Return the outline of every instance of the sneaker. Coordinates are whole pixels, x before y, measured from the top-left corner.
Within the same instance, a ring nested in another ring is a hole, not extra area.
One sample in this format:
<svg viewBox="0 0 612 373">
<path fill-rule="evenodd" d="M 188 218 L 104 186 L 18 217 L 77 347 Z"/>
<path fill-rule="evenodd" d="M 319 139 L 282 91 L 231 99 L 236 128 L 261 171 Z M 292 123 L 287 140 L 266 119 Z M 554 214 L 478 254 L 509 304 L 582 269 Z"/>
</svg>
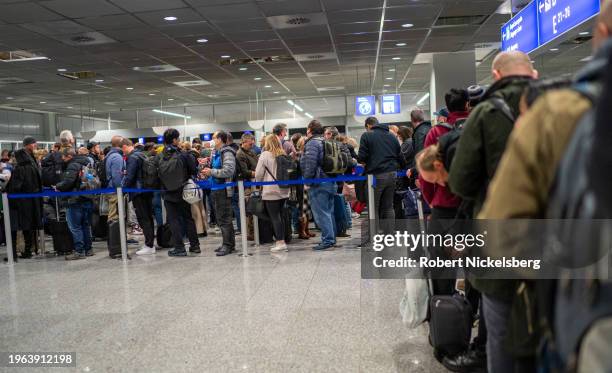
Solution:
<svg viewBox="0 0 612 373">
<path fill-rule="evenodd" d="M 213 233 L 215 234 L 219 234 L 221 233 L 221 229 L 217 227 L 214 227 L 213 229 Z"/>
<path fill-rule="evenodd" d="M 201 253 L 201 251 L 200 247 L 190 247 L 189 251 L 190 253 L 199 254 Z"/>
<path fill-rule="evenodd" d="M 314 251 L 321 251 L 326 250 L 330 248 L 334 247 L 334 244 L 324 244 L 322 243 L 314 247 L 313 248 Z"/>
<path fill-rule="evenodd" d="M 70 255 L 65 256 L 65 260 L 76 260 L 85 259 L 85 255 L 84 254 L 80 254 L 75 252 L 76 253 L 74 253 Z"/>
<path fill-rule="evenodd" d="M 186 257 L 187 255 L 187 253 L 184 249 L 180 250 L 174 249 L 169 251 L 168 252 L 168 256 L 173 257 Z"/>
<path fill-rule="evenodd" d="M 274 253 L 283 251 L 287 251 L 288 249 L 287 245 L 285 244 L 276 244 L 269 250 Z"/>
<path fill-rule="evenodd" d="M 154 254 L 156 253 L 156 249 L 152 247 L 147 247 L 149 246 L 144 245 L 140 250 L 136 251 L 136 255 L 149 255 Z"/>
<path fill-rule="evenodd" d="M 221 246 L 217 248 L 213 251 L 216 252 L 220 252 L 223 248 L 223 246 Z"/>
<path fill-rule="evenodd" d="M 93 251 L 92 250 L 88 250 L 85 255 L 88 257 L 94 256 L 95 255 Z"/>
</svg>

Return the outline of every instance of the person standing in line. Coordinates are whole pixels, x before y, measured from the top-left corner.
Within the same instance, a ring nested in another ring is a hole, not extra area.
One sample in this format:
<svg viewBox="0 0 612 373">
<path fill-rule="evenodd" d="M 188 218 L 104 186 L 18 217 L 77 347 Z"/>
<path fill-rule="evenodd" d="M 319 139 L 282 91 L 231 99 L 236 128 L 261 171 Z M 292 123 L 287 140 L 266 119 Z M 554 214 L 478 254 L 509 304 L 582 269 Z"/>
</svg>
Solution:
<svg viewBox="0 0 612 373">
<path fill-rule="evenodd" d="M 276 241 L 275 245 L 269 251 L 273 252 L 288 251 L 285 239 L 285 228 L 283 220 L 283 211 L 285 207 L 285 203 L 289 196 L 289 188 L 282 188 L 277 185 L 265 185 L 262 189 L 262 199 L 271 221 Z M 279 140 L 275 133 L 267 136 L 263 153 L 260 155 L 255 174 L 256 181 L 275 181 L 276 177 L 277 166 L 276 157 L 287 154 L 282 148 Z"/>
<path fill-rule="evenodd" d="M 197 173 L 197 165 L 192 153 L 180 151 L 180 134 L 178 130 L 169 127 L 163 134 L 165 146 L 157 161 L 161 182 L 164 188 L 162 195 L 167 215 L 167 221 L 170 226 L 174 243 L 174 249 L 167 252 L 170 257 L 183 257 L 188 256 L 183 240 L 185 232 L 189 240 L 189 252 L 197 254 L 201 253 L 199 241 L 190 206 L 183 198 L 183 185 Z"/>
<path fill-rule="evenodd" d="M 14 152 L 16 163 L 6 188 L 6 193 L 38 193 L 42 191 L 42 184 L 41 171 L 34 157 L 34 152 L 37 148 L 37 140 L 30 136 L 26 136 L 22 142 L 23 148 Z M 22 231 L 24 236 L 25 246 L 21 258 L 26 259 L 32 257 L 32 249 L 34 245 L 34 236 L 36 231 L 42 229 L 42 203 L 40 198 L 27 198 L 23 199 L 11 199 L 9 206 L 13 242 L 15 243 L 16 235 L 17 231 Z M 17 259 L 16 252 L 16 245 L 13 245 L 13 258 Z"/>
<path fill-rule="evenodd" d="M 155 239 L 153 212 L 153 196 L 151 192 L 143 193 L 129 193 L 128 196 L 134 207 L 137 221 L 143 233 L 145 241 L 142 248 L 135 253 L 138 255 L 148 255 L 155 254 L 154 237 Z M 127 156 L 126 167 L 126 174 L 123 183 L 123 188 L 134 188 L 143 189 L 144 187 L 142 176 L 143 165 L 146 159 L 146 155 L 142 148 L 135 148 L 130 139 L 123 139 L 122 144 L 122 152 Z"/>
<path fill-rule="evenodd" d="M 118 188 L 122 186 L 125 167 L 124 156 L 121 147 L 123 138 L 118 135 L 111 137 L 111 149 L 108 153 L 105 159 L 105 169 L 107 181 L 107 186 L 110 188 Z M 108 222 L 110 223 L 119 219 L 118 210 L 118 201 L 116 193 L 108 195 L 109 205 Z"/>
<path fill-rule="evenodd" d="M 252 150 L 255 143 L 255 138 L 252 134 L 246 133 L 242 135 L 240 148 L 236 155 L 236 159 L 238 171 L 238 177 L 245 181 L 249 181 L 254 178 L 259 156 Z M 247 216 L 247 239 L 251 241 L 254 240 L 254 228 L 253 217 L 250 215 Z M 247 197 L 250 195 L 251 189 L 249 188 L 245 188 L 245 193 Z"/>
<path fill-rule="evenodd" d="M 203 176 L 212 178 L 212 182 L 213 188 L 222 184 L 233 181 L 235 177 L 236 163 L 236 154 L 233 148 L 228 145 L 228 135 L 223 131 L 218 131 L 212 136 L 215 143 L 215 150 L 212 161 L 211 167 L 204 168 L 201 172 Z M 232 219 L 232 198 L 234 191 L 233 187 L 220 188 L 211 190 L 211 194 L 215 209 L 217 222 L 221 230 L 223 241 L 221 246 L 215 250 L 218 256 L 224 256 L 235 252 L 235 234 Z"/>
<path fill-rule="evenodd" d="M 294 159 L 296 159 L 297 155 L 296 149 L 291 141 L 286 139 L 288 134 L 287 125 L 283 123 L 279 123 L 273 127 L 273 133 L 278 137 L 280 144 L 281 142 L 282 148 L 286 154 L 290 156 Z"/>
</svg>

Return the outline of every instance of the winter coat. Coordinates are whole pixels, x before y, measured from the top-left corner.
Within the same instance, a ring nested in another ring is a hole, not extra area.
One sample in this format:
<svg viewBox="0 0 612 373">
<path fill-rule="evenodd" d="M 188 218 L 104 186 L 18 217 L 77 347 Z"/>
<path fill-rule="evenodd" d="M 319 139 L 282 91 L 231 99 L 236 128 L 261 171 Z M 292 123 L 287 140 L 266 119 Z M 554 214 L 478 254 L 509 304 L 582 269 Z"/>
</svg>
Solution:
<svg viewBox="0 0 612 373">
<path fill-rule="evenodd" d="M 61 181 L 56 185 L 57 190 L 61 192 L 66 192 L 79 191 L 81 182 L 80 173 L 84 166 L 90 166 L 90 158 L 84 155 L 76 155 L 67 165 L 62 175 Z M 93 196 L 72 196 L 65 198 L 68 205 L 86 201 L 91 201 Z"/>
<path fill-rule="evenodd" d="M 157 156 L 162 158 L 163 154 L 167 154 L 175 152 L 179 152 L 182 160 L 183 165 L 185 169 L 184 171 L 185 179 L 183 182 L 190 178 L 194 178 L 197 173 L 197 164 L 196 160 L 191 152 L 183 152 L 179 149 L 172 145 L 166 145 L 162 153 Z M 181 189 L 175 191 L 163 191 L 162 194 L 163 198 L 167 201 L 176 203 L 182 201 L 182 197 L 183 193 Z"/>
<path fill-rule="evenodd" d="M 371 174 L 375 175 L 380 174 L 397 171 L 404 166 L 404 161 L 400 154 L 401 150 L 400 145 L 395 136 L 389 132 L 389 127 L 385 124 L 377 124 L 369 131 L 363 133 L 360 139 L 360 144 L 358 154 L 358 161 L 365 164 L 365 174 Z"/>
<path fill-rule="evenodd" d="M 415 154 L 417 154 L 424 149 L 424 145 L 426 137 L 432 127 L 431 122 L 425 121 L 415 127 L 412 138 Z"/>
<path fill-rule="evenodd" d="M 493 84 L 485 94 L 482 101 L 474 110 L 465 124 L 458 144 L 449 175 L 449 184 L 453 193 L 464 199 L 474 203 L 473 215 L 476 216 L 485 199 L 488 185 L 493 177 L 500 159 L 506 148 L 508 138 L 514 127 L 514 123 L 508 118 L 488 99 L 494 97 L 502 98 L 508 105 L 517 118 L 519 114 L 519 102 L 522 95 L 531 78 L 522 76 L 510 76 L 502 79 Z"/>
<path fill-rule="evenodd" d="M 41 170 L 33 156 L 28 153 L 25 149 L 19 149 L 15 153 L 16 164 L 12 172 L 11 177 L 7 185 L 7 193 L 11 194 L 18 193 L 38 193 L 42 191 L 42 181 Z M 11 226 L 12 231 L 27 230 L 35 230 L 42 229 L 42 219 L 43 215 L 42 208 L 42 198 L 25 198 L 21 199 L 12 199 L 9 201 Z"/>
<path fill-rule="evenodd" d="M 217 151 L 215 151 L 212 162 L 211 176 L 213 185 L 234 181 L 236 168 L 236 153 L 233 146 L 225 145 Z M 227 187 L 226 190 L 228 197 L 233 197 L 233 187 Z"/>
<path fill-rule="evenodd" d="M 256 175 L 255 177 L 256 181 L 275 181 L 277 166 L 276 158 L 270 151 L 265 151 L 260 155 L 256 170 Z M 289 196 L 290 188 L 281 188 L 277 185 L 265 185 L 262 189 L 262 200 L 274 200 L 287 199 Z"/>
<path fill-rule="evenodd" d="M 307 179 L 322 178 L 327 178 L 328 176 L 323 172 L 322 165 L 324 153 L 323 141 L 324 141 L 323 135 L 314 135 L 304 143 L 304 152 L 300 160 L 300 165 L 303 177 Z"/>
<path fill-rule="evenodd" d="M 106 174 L 109 188 L 118 188 L 122 186 L 124 176 L 123 172 L 125 168 L 125 163 L 121 149 L 117 148 L 112 148 L 108 154 L 105 159 Z"/>
<path fill-rule="evenodd" d="M 245 180 L 251 180 L 251 172 L 254 172 L 257 166 L 258 162 L 258 155 L 252 150 L 246 150 L 241 147 L 236 154 L 236 159 L 238 170 L 238 178 Z"/>
<path fill-rule="evenodd" d="M 126 163 L 126 172 L 124 177 L 122 183 L 123 188 L 144 188 L 142 177 L 143 164 L 147 157 L 144 152 L 140 149 L 134 149 L 133 152 L 128 155 Z M 130 201 L 136 195 L 140 193 L 129 193 Z"/>
</svg>

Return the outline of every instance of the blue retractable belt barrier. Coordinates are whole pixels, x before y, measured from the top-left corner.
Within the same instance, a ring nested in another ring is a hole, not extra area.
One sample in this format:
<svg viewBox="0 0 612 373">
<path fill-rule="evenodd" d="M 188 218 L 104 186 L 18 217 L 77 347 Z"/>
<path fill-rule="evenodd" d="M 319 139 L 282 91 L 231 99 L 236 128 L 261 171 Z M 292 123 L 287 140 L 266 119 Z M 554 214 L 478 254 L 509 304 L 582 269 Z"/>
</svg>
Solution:
<svg viewBox="0 0 612 373">
<path fill-rule="evenodd" d="M 308 179 L 301 179 L 282 181 L 255 182 L 245 182 L 244 185 L 245 187 L 254 186 L 279 185 L 291 185 L 312 184 L 316 184 L 330 182 L 355 181 L 364 181 L 368 178 L 364 176 L 339 176 L 334 178 Z"/>
<path fill-rule="evenodd" d="M 116 189 L 112 188 L 107 188 L 101 189 L 82 191 L 66 192 L 57 192 L 51 189 L 38 193 L 25 193 L 9 194 L 8 197 L 10 199 L 33 198 L 50 197 L 59 197 L 80 196 L 85 195 L 112 194 L 116 193 Z"/>
</svg>

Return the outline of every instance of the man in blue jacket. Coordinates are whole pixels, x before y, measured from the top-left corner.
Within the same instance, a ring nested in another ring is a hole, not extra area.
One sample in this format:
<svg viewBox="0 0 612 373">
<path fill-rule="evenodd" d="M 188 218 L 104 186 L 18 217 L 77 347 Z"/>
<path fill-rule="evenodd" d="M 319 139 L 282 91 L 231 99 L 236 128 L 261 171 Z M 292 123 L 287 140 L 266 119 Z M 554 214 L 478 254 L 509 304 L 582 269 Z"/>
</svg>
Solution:
<svg viewBox="0 0 612 373">
<path fill-rule="evenodd" d="M 122 187 L 125 167 L 125 164 L 121 147 L 123 138 L 117 135 L 112 137 L 111 142 L 112 149 L 110 150 L 105 159 L 105 167 L 107 179 L 107 184 L 109 188 L 117 188 Z M 116 193 L 109 195 L 109 205 L 108 222 L 119 220 L 118 209 L 118 202 Z"/>
<path fill-rule="evenodd" d="M 144 193 L 129 193 L 129 198 L 134 207 L 138 223 L 142 230 L 145 240 L 144 246 L 135 253 L 138 255 L 149 255 L 155 253 L 154 241 L 155 235 L 154 230 L 152 192 Z M 127 156 L 126 167 L 126 172 L 123 182 L 123 188 L 143 188 L 142 171 L 146 156 L 142 148 L 135 148 L 131 140 L 125 138 L 122 142 L 122 152 Z"/>
<path fill-rule="evenodd" d="M 336 245 L 336 234 L 334 224 L 334 196 L 336 193 L 337 185 L 333 182 L 325 182 L 327 183 L 311 184 L 308 191 L 309 195 L 309 201 L 314 217 L 315 221 L 321 230 L 321 236 L 322 242 L 313 248 L 315 250 L 326 250 Z M 314 120 L 309 123 L 307 130 L 307 136 L 309 137 L 305 144 L 304 153 L 300 161 L 303 177 L 307 179 L 316 178 L 327 178 L 328 176 L 323 172 L 322 165 L 324 153 L 324 129 L 319 121 Z"/>
</svg>

